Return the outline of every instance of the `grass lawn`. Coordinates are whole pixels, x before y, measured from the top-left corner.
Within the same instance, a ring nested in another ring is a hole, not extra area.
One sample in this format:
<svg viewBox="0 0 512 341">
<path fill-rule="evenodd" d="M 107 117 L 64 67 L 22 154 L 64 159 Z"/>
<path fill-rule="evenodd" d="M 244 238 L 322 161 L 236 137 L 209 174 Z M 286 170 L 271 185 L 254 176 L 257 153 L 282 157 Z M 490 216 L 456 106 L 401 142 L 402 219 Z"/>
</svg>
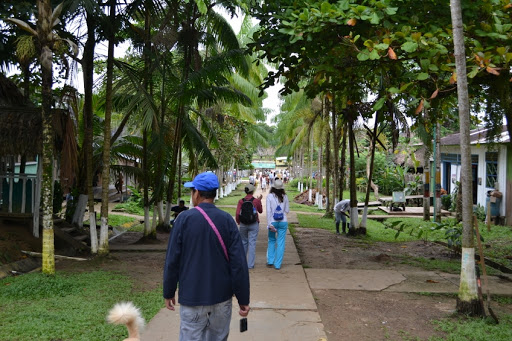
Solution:
<svg viewBox="0 0 512 341">
<path fill-rule="evenodd" d="M 236 212 L 236 208 L 235 207 L 231 208 L 233 207 L 218 207 L 219 209 L 228 213 L 232 216 L 234 217 Z"/>
<path fill-rule="evenodd" d="M 386 220 L 385 224 L 369 219 L 367 222 L 367 235 L 358 237 L 369 243 L 376 242 L 402 242 L 420 240 L 436 242 L 437 241 L 448 242 L 446 233 L 453 229 L 454 222 L 453 219 L 446 219 L 442 221 L 448 224 L 442 227 L 430 222 L 426 222 L 419 218 L 393 218 Z M 479 227 L 483 240 L 485 257 L 493 260 L 510 268 L 512 267 L 512 260 L 509 259 L 512 252 L 512 228 L 503 226 L 492 226 L 490 231 L 487 231 L 485 224 L 480 222 Z M 407 258 L 404 262 L 419 266 L 425 269 L 431 270 L 436 269 L 453 273 L 460 273 L 460 262 L 456 261 L 453 265 L 452 262 L 441 262 L 441 265 L 437 260 L 417 259 Z M 297 214 L 299 226 L 303 227 L 324 229 L 335 232 L 335 224 L 333 219 L 329 219 L 318 216 L 313 216 L 301 213 Z M 489 275 L 496 275 L 500 273 L 499 271 L 489 267 Z M 399 234 L 396 229 L 400 227 L 404 228 Z M 392 229 L 393 223 L 397 225 Z"/>
<path fill-rule="evenodd" d="M 237 189 L 231 192 L 229 196 L 224 197 L 215 201 L 215 205 L 232 205 L 236 206 L 241 198 L 245 197 L 246 195 L 243 184 L 240 184 L 237 188 Z"/>
<path fill-rule="evenodd" d="M 137 215 L 144 216 L 144 208 L 141 207 L 136 203 L 132 201 L 128 201 L 124 203 L 121 203 L 115 206 L 114 209 L 119 210 L 123 210 L 123 212 L 124 212 Z"/>
<path fill-rule="evenodd" d="M 122 216 L 124 215 L 109 214 L 108 219 L 108 221 L 109 225 L 117 227 L 118 226 L 124 227 L 129 226 L 131 223 L 140 220 L 132 217 Z"/>
<path fill-rule="evenodd" d="M 103 271 L 69 274 L 61 272 L 54 276 L 47 276 L 40 273 L 32 273 L 17 277 L 10 277 L 0 281 L 0 340 L 32 341 L 59 340 L 121 340 L 127 336 L 126 326 L 109 325 L 105 319 L 107 314 L 114 304 L 124 300 L 128 297 L 140 308 L 144 318 L 148 321 L 162 308 L 162 288 L 144 292 L 133 290 L 134 284 L 130 279 L 121 275 Z"/>
</svg>

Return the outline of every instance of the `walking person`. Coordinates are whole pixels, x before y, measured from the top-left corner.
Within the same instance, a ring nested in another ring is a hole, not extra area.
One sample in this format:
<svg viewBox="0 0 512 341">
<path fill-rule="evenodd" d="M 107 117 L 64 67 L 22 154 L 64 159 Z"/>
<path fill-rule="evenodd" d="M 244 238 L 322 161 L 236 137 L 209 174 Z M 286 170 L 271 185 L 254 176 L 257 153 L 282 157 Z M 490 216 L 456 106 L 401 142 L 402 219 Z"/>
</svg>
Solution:
<svg viewBox="0 0 512 341">
<path fill-rule="evenodd" d="M 267 219 L 268 237 L 267 260 L 267 267 L 273 267 L 278 270 L 280 269 L 283 260 L 285 249 L 286 234 L 288 226 L 287 215 L 289 212 L 289 202 L 283 186 L 283 182 L 279 179 L 275 179 L 274 184 L 271 188 L 266 200 L 266 209 Z"/>
<path fill-rule="evenodd" d="M 267 184 L 267 176 L 265 175 L 263 175 L 261 179 L 261 188 L 262 192 L 266 192 Z"/>
<path fill-rule="evenodd" d="M 246 196 L 239 200 L 235 216 L 236 221 L 240 227 L 240 233 L 244 250 L 247 257 L 248 268 L 253 270 L 255 263 L 255 257 L 256 243 L 259 230 L 259 215 L 257 214 L 263 212 L 261 200 L 262 198 L 262 194 L 257 198 L 253 196 L 255 189 L 254 185 L 248 184 L 244 189 Z"/>
<path fill-rule="evenodd" d="M 203 340 L 228 340 L 232 306 L 232 295 L 236 296 L 240 308 L 238 314 L 244 317 L 249 314 L 249 276 L 246 259 L 239 231 L 235 222 L 229 214 L 217 208 L 213 203 L 219 185 L 216 174 L 207 171 L 196 176 L 192 182 L 187 182 L 183 186 L 191 188 L 192 203 L 195 207 L 181 213 L 176 220 L 169 241 L 164 268 L 163 293 L 166 307 L 171 310 L 175 310 L 175 295 L 179 281 L 180 325 L 180 341 Z"/>
<path fill-rule="evenodd" d="M 335 217 L 336 233 L 338 235 L 340 234 L 339 230 L 340 220 L 342 223 L 342 233 L 346 235 L 347 221 L 347 217 L 349 217 L 350 216 L 346 213 L 350 208 L 350 199 L 344 199 L 346 200 L 342 200 L 335 205 L 334 208 Z"/>
</svg>

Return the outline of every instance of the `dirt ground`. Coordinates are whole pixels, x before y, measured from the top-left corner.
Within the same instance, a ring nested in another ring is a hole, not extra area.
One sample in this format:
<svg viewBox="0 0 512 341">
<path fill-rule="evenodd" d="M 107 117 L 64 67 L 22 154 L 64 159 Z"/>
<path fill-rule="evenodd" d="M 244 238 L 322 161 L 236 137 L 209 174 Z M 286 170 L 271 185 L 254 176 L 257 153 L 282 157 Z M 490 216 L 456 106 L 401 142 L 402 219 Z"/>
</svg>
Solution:
<svg viewBox="0 0 512 341">
<path fill-rule="evenodd" d="M 329 340 L 372 340 L 425 340 L 434 335 L 443 335 L 431 321 L 451 317 L 455 307 L 455 297 L 448 295 L 425 295 L 405 293 L 355 291 L 341 290 L 314 290 L 313 294 Z M 369 244 L 357 239 L 334 235 L 332 232 L 316 229 L 296 228 L 295 240 L 303 266 L 310 268 L 324 268 L 418 270 L 412 264 L 403 261 L 415 257 L 434 258 L 448 260 L 455 256 L 445 248 L 435 244 L 419 242 L 395 243 L 379 243 Z M 161 252 L 111 252 L 107 258 L 100 258 L 77 267 L 76 261 L 58 260 L 56 264 L 57 271 L 88 271 L 100 269 L 119 272 L 133 278 L 138 285 L 136 290 L 146 290 L 155 288 L 161 285 L 165 253 Z M 26 241 L 20 243 L 20 238 L 27 238 L 26 232 L 21 236 L 14 232 L 20 232 L 19 226 L 4 227 L 0 228 L 0 248 L 4 257 L 8 252 L 11 259 L 21 255 L 15 249 L 37 248 Z M 123 235 L 111 241 L 111 245 L 141 243 L 142 233 L 131 232 Z M 512 306 L 493 303 L 493 308 L 497 314 L 512 313 Z M 157 240 L 143 243 L 162 244 L 167 242 L 168 234 L 158 234 Z M 19 246 L 4 248 L 14 242 L 19 242 Z M 27 229 L 28 237 L 32 234 Z"/>
<path fill-rule="evenodd" d="M 312 290 L 329 340 L 359 341 L 364 340 L 426 340 L 433 335 L 442 336 L 442 332 L 437 330 L 433 320 L 452 318 L 456 305 L 456 297 L 452 295 L 437 295 L 405 293 L 338 290 Z M 399 271 L 420 270 L 409 263 L 413 257 L 418 257 L 443 260 L 451 260 L 460 258 L 444 247 L 433 243 L 415 242 L 393 243 L 375 243 L 369 244 L 359 239 L 335 235 L 331 232 L 317 229 L 296 228 L 295 240 L 303 266 L 310 268 L 355 269 L 391 269 Z M 503 305 L 493 302 L 494 311 L 499 310 L 499 314 L 512 313 L 512 305 Z"/>
<path fill-rule="evenodd" d="M 42 244 L 41 246 L 41 241 L 33 236 L 26 222 L 2 220 L 0 218 L 0 265 L 10 263 L 27 257 L 20 250 L 29 251 L 41 252 Z"/>
</svg>

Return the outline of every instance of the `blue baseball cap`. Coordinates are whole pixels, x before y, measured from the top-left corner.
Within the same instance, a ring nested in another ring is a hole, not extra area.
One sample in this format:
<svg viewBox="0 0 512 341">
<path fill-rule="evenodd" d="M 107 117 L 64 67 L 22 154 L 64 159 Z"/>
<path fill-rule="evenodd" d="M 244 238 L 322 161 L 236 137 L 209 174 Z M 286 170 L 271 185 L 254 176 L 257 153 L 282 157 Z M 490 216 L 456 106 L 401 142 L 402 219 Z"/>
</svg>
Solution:
<svg viewBox="0 0 512 341">
<path fill-rule="evenodd" d="M 190 182 L 186 182 L 183 186 L 190 188 L 194 188 L 199 191 L 212 191 L 218 189 L 219 185 L 217 177 L 214 173 L 210 172 L 204 172 L 199 174 Z"/>
</svg>

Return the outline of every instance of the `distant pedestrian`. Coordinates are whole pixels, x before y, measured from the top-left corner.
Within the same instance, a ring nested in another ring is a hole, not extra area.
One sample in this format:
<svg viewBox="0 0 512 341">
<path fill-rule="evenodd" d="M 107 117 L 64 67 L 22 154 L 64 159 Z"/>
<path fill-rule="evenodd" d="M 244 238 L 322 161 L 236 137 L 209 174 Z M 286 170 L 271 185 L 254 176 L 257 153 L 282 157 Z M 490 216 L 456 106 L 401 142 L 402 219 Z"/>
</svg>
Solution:
<svg viewBox="0 0 512 341">
<path fill-rule="evenodd" d="M 262 192 L 266 192 L 267 186 L 267 176 L 265 175 L 263 175 L 261 179 L 261 186 Z"/>
<path fill-rule="evenodd" d="M 342 223 L 342 233 L 345 234 L 346 232 L 347 224 L 347 220 L 346 218 L 350 216 L 346 213 L 349 211 L 350 207 L 350 199 L 346 199 L 337 203 L 334 207 L 335 218 L 336 230 L 336 234 L 338 235 L 340 234 L 339 230 L 340 220 Z"/>
<path fill-rule="evenodd" d="M 192 182 L 188 182 L 183 185 L 192 189 L 192 201 L 195 207 L 180 214 L 172 230 L 167 250 L 164 270 L 163 293 L 166 307 L 171 310 L 175 310 L 175 295 L 179 281 L 180 325 L 180 341 L 199 340 L 227 340 L 229 333 L 232 308 L 232 296 L 235 295 L 239 304 L 239 315 L 247 316 L 249 312 L 249 276 L 246 259 L 239 231 L 235 222 L 229 214 L 219 209 L 213 203 L 219 185 L 216 174 L 207 171 L 196 176 Z"/>
<path fill-rule="evenodd" d="M 288 226 L 287 215 L 289 212 L 289 202 L 283 186 L 283 182 L 279 179 L 276 179 L 266 200 L 266 209 L 267 219 L 268 237 L 267 260 L 267 267 L 273 267 L 278 270 L 280 269 L 283 260 L 285 249 L 286 234 Z"/>
<path fill-rule="evenodd" d="M 174 214 L 174 216 L 170 223 L 172 225 L 170 226 L 174 225 L 174 223 L 176 219 L 180 213 L 189 209 L 189 208 L 185 206 L 185 202 L 184 200 L 180 200 L 179 203 L 179 205 L 175 206 L 172 207 L 171 210 Z"/>
<path fill-rule="evenodd" d="M 240 233 L 245 253 L 247 257 L 248 268 L 251 269 L 255 267 L 255 255 L 256 243 L 259 230 L 259 215 L 257 214 L 263 212 L 261 200 L 263 195 L 261 195 L 257 198 L 253 196 L 255 189 L 253 185 L 249 184 L 245 186 L 246 196 L 239 201 L 237 207 L 235 218 L 240 227 Z"/>
<path fill-rule="evenodd" d="M 123 175 L 121 174 L 119 174 L 117 181 L 115 183 L 115 187 L 117 191 L 117 193 L 122 193 L 123 189 L 124 180 L 123 179 Z"/>
</svg>

